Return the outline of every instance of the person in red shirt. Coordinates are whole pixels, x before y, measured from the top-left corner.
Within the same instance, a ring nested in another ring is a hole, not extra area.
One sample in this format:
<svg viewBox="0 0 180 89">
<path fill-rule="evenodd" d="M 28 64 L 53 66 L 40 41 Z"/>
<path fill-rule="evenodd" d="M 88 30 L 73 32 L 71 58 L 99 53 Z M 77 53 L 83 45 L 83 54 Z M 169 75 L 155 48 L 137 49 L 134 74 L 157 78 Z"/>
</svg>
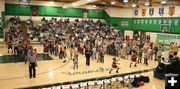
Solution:
<svg viewBox="0 0 180 89">
<path fill-rule="evenodd" d="M 98 51 L 98 57 L 97 64 L 100 60 L 101 62 L 101 54 L 102 48 L 100 47 Z"/>
<path fill-rule="evenodd" d="M 116 71 L 116 73 L 118 73 L 119 67 L 116 65 L 121 63 L 116 63 L 121 59 L 117 60 L 115 59 L 117 58 L 113 58 L 112 68 L 109 72 L 110 75 L 111 73 L 114 69 L 118 69 Z"/>
<path fill-rule="evenodd" d="M 48 58 L 48 50 L 49 52 L 48 48 L 49 50 L 48 40 L 46 40 L 46 42 L 44 44 L 44 50 L 45 58 Z M 47 55 L 47 56 L 46 57 L 46 55 Z"/>
<path fill-rule="evenodd" d="M 151 50 L 153 47 L 153 42 L 151 42 L 149 46 L 150 46 Z"/>
<path fill-rule="evenodd" d="M 130 66 L 130 68 L 134 61 L 135 63 L 135 65 L 133 66 L 137 67 L 136 63 L 137 65 L 137 61 L 136 58 L 137 60 L 137 55 L 136 51 L 134 51 L 131 57 L 131 61 Z"/>
</svg>

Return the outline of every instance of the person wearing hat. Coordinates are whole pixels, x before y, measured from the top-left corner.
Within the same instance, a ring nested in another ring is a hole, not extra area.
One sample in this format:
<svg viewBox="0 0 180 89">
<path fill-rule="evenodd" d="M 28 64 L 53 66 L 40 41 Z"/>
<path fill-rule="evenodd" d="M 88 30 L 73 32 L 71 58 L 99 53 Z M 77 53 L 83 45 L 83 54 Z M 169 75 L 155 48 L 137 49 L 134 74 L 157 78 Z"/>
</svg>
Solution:
<svg viewBox="0 0 180 89">
<path fill-rule="evenodd" d="M 109 72 L 110 75 L 111 73 L 114 69 L 118 69 L 116 71 L 116 73 L 120 73 L 118 72 L 119 68 L 119 67 L 116 65 L 121 63 L 116 63 L 121 59 L 117 60 L 115 59 L 117 58 L 113 58 L 112 68 Z"/>
</svg>

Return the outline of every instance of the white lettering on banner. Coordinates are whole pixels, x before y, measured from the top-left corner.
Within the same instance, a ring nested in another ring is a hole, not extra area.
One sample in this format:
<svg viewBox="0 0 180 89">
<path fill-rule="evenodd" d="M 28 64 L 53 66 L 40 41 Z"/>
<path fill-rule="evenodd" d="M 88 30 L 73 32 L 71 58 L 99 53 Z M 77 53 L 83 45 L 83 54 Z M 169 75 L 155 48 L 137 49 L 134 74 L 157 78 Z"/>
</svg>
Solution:
<svg viewBox="0 0 180 89">
<path fill-rule="evenodd" d="M 173 20 L 169 20 L 169 25 L 171 25 L 172 21 Z"/>
<path fill-rule="evenodd" d="M 168 23 L 167 22 L 167 20 L 164 20 L 164 24 Z"/>
<path fill-rule="evenodd" d="M 156 20 L 154 20 L 154 24 L 156 24 Z"/>
<path fill-rule="evenodd" d="M 159 40 L 159 42 L 163 42 L 163 40 Z"/>
</svg>

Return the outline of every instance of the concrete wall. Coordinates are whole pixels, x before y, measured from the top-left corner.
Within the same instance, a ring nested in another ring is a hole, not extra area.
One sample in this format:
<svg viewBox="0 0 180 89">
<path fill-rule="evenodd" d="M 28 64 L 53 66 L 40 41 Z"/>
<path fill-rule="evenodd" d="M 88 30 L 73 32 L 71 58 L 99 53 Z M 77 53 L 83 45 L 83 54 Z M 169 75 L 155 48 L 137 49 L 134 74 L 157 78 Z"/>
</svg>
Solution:
<svg viewBox="0 0 180 89">
<path fill-rule="evenodd" d="M 44 16 L 32 16 L 32 20 L 34 21 L 34 25 L 36 25 L 40 24 L 41 20 L 43 17 Z M 22 19 L 20 20 L 26 21 L 31 17 L 29 16 L 18 16 Z M 14 16 L 7 16 L 5 17 L 6 21 L 12 17 Z M 78 18 L 68 18 L 71 20 L 69 21 L 73 21 Z M 50 19 L 53 17 L 44 17 L 49 20 Z M 56 16 L 57 20 L 61 19 L 61 17 L 57 17 Z M 103 22 L 105 22 L 104 19 L 99 19 Z M 98 19 L 92 19 L 95 21 L 100 20 Z M 67 19 L 68 17 L 63 17 L 63 19 Z M 82 20 L 84 18 L 79 18 L 77 19 Z"/>
</svg>

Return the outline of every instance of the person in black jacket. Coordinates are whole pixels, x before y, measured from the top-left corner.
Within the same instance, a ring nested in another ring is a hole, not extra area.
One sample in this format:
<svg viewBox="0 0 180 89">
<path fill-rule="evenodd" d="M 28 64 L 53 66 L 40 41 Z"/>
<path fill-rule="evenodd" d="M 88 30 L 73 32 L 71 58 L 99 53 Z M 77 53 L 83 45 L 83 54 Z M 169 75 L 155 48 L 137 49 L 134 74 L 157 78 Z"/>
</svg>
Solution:
<svg viewBox="0 0 180 89">
<path fill-rule="evenodd" d="M 88 45 L 85 51 L 86 63 L 87 66 L 90 66 L 90 59 L 91 53 L 92 53 L 90 48 L 89 45 Z"/>
</svg>

